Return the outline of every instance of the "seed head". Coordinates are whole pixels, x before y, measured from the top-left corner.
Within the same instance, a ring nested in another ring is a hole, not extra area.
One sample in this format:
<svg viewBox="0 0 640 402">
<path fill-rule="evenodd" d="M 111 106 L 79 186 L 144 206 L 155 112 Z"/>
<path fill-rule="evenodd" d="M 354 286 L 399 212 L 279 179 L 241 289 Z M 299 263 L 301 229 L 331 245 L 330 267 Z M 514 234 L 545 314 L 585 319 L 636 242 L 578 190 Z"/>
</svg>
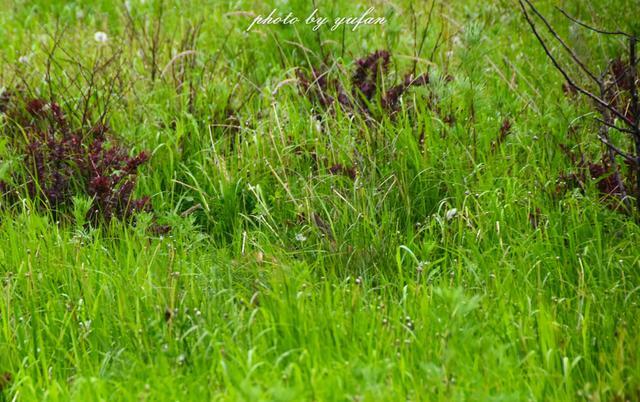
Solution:
<svg viewBox="0 0 640 402">
<path fill-rule="evenodd" d="M 101 31 L 99 31 L 94 34 L 94 40 L 97 42 L 101 43 L 105 43 L 108 41 L 108 37 L 106 33 Z"/>
</svg>

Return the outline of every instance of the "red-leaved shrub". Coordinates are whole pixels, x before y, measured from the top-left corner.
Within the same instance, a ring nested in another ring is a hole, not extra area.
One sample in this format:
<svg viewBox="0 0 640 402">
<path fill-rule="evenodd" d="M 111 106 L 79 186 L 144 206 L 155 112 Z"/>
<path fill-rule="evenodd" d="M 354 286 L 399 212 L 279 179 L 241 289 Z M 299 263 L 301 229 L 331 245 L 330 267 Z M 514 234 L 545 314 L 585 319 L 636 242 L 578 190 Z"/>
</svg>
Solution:
<svg viewBox="0 0 640 402">
<path fill-rule="evenodd" d="M 137 180 L 138 168 L 150 159 L 145 151 L 131 157 L 129 150 L 110 135 L 107 125 L 100 123 L 89 129 L 72 129 L 61 108 L 57 103 L 38 99 L 23 101 L 15 98 L 6 101 L 10 105 L 5 107 L 12 123 L 5 131 L 11 138 L 12 150 L 22 155 L 23 167 L 22 172 L 14 172 L 12 179 L 13 184 L 2 183 L 4 193 L 13 193 L 24 185 L 29 196 L 41 207 L 49 210 L 56 214 L 71 210 L 75 196 L 87 196 L 93 200 L 87 218 L 91 222 L 109 221 L 113 218 L 124 219 L 131 217 L 136 211 L 150 211 L 149 197 L 135 198 L 133 194 Z"/>
</svg>

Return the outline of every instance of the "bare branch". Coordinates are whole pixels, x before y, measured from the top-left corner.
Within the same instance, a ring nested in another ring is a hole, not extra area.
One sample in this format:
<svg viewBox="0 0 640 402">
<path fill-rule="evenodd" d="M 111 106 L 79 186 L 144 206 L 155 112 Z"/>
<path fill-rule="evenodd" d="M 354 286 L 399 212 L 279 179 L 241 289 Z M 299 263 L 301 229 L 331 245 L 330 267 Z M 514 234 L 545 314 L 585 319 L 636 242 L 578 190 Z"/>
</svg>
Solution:
<svg viewBox="0 0 640 402">
<path fill-rule="evenodd" d="M 637 37 L 633 36 L 629 39 L 629 61 L 631 72 L 631 86 L 630 90 L 631 98 L 631 111 L 634 124 L 631 129 L 634 131 L 635 149 L 636 156 L 640 157 L 640 108 L 637 90 L 637 69 L 638 65 L 637 54 Z M 638 188 L 638 193 L 636 199 L 638 210 L 640 210 L 640 166 L 636 166 L 636 184 Z"/>
<path fill-rule="evenodd" d="M 633 157 L 632 155 L 620 149 L 613 144 L 607 139 L 601 135 L 598 135 L 598 139 L 605 145 L 614 152 L 622 157 L 627 161 L 635 166 L 637 166 L 639 163 L 638 159 Z"/>
<path fill-rule="evenodd" d="M 535 8 L 529 0 L 524 0 L 531 8 L 536 15 L 537 15 L 547 28 L 554 37 L 570 55 L 571 57 L 582 70 L 593 80 L 597 83 L 599 83 L 599 81 L 595 74 L 590 71 L 586 66 L 578 57 L 572 49 L 567 45 L 553 28 L 543 15 Z"/>
<path fill-rule="evenodd" d="M 525 18 L 528 24 L 547 55 L 555 67 L 563 76 L 569 85 L 579 92 L 595 101 L 599 105 L 604 107 L 611 111 L 614 115 L 633 128 L 634 123 L 627 117 L 610 104 L 587 90 L 577 85 L 570 77 L 551 53 L 548 47 L 538 32 L 536 27 L 530 17 L 522 0 L 518 0 L 523 12 Z"/>
<path fill-rule="evenodd" d="M 569 15 L 566 11 L 559 7 L 556 7 L 566 18 L 575 23 L 587 29 L 600 34 L 609 35 L 617 35 L 621 36 L 632 37 L 629 34 L 621 31 L 608 31 L 596 28 L 589 25 Z"/>
<path fill-rule="evenodd" d="M 617 126 L 616 125 L 599 118 L 595 118 L 598 122 L 605 125 L 610 128 L 614 129 L 618 131 L 633 135 L 635 133 L 632 130 Z"/>
<path fill-rule="evenodd" d="M 613 178 L 622 196 L 622 200 L 628 211 L 631 211 L 631 207 L 624 182 L 620 174 L 616 158 L 616 154 L 621 155 L 628 161 L 631 156 L 623 153 L 620 149 L 611 143 L 609 137 L 609 127 L 617 128 L 613 123 L 610 112 L 605 107 L 599 107 L 602 118 L 603 125 L 600 126 L 598 138 L 607 148 L 609 161 L 613 172 Z M 600 96 L 604 98 L 606 93 L 606 88 L 604 80 L 607 70 L 606 70 L 601 74 L 599 82 Z"/>
<path fill-rule="evenodd" d="M 630 74 L 631 86 L 630 90 L 631 98 L 631 111 L 634 122 L 634 130 L 637 134 L 640 142 L 640 103 L 637 90 L 637 71 L 638 63 L 636 50 L 637 48 L 637 37 L 633 36 L 629 40 Z"/>
</svg>

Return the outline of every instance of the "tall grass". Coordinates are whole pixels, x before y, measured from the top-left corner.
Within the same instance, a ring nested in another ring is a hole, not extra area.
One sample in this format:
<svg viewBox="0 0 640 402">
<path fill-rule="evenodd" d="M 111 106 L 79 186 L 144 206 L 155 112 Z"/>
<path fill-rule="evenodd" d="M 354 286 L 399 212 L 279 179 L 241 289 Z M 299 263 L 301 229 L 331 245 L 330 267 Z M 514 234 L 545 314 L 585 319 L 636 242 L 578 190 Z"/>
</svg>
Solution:
<svg viewBox="0 0 640 402">
<path fill-rule="evenodd" d="M 381 48 L 393 54 L 388 80 L 399 82 L 412 66 L 415 45 L 412 8 L 420 31 L 429 7 L 408 1 L 376 4 L 376 12 L 389 17 L 386 26 L 317 35 L 303 26 L 257 28 L 246 34 L 248 18 L 234 11 L 262 13 L 285 3 L 131 1 L 129 14 L 119 2 L 103 1 L 87 4 L 55 2 L 11 3 L 0 16 L 0 36 L 13 38 L 1 47 L 0 86 L 49 93 L 42 79 L 56 21 L 65 28 L 59 60 L 94 60 L 121 49 L 123 72 L 128 84 L 109 113 L 109 124 L 133 153 L 148 149 L 152 158 L 140 171 L 136 194 L 150 194 L 156 216 L 140 213 L 135 220 L 85 226 L 72 211 L 62 223 L 27 197 L 0 202 L 0 373 L 11 373 L 12 381 L 0 384 L 5 400 L 583 400 L 638 400 L 640 393 L 638 302 L 640 285 L 637 223 L 602 204 L 594 182 L 584 192 L 559 189 L 557 178 L 574 167 L 559 145 L 598 151 L 592 132 L 598 126 L 585 116 L 590 107 L 564 95 L 561 80 L 529 34 L 514 5 L 506 1 L 438 3 L 417 70 L 430 73 L 431 84 L 404 93 L 397 114 L 369 117 L 342 109 L 324 110 L 305 97 L 293 80 L 297 68 L 308 69 L 326 62 L 340 82 L 349 83 L 355 60 Z M 632 24 L 633 15 L 609 15 L 622 1 L 564 5 L 585 20 L 601 17 L 602 23 Z M 80 70 L 71 63 L 57 73 L 53 88 L 72 108 L 83 89 L 63 85 Z M 603 64 L 616 47 L 585 35 L 573 38 Z M 21 159 L 0 136 L 0 179 L 5 180 Z M 366 6 L 363 2 L 318 2 L 326 15 L 351 15 Z M 311 11 L 308 3 L 295 1 L 285 5 L 301 15 Z M 156 221 L 171 226 L 171 232 L 159 236 L 150 229 Z M 356 169 L 355 177 L 331 171 L 337 165 Z M 154 26 L 160 27 L 153 66 L 151 54 Z M 110 35 L 106 45 L 93 41 L 96 30 Z M 510 122 L 509 132 L 498 142 L 505 119 Z M 185 49 L 196 53 L 173 59 Z M 204 18 L 194 40 L 194 26 Z M 9 123 L 0 119 L 4 134 Z"/>
</svg>

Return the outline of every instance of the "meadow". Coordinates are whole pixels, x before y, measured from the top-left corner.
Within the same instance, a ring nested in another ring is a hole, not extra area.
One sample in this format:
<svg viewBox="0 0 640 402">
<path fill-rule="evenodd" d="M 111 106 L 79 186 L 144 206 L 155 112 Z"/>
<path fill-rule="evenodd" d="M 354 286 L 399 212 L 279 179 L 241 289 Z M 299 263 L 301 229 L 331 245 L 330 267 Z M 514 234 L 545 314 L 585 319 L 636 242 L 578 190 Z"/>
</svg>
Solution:
<svg viewBox="0 0 640 402">
<path fill-rule="evenodd" d="M 601 190 L 608 176 L 596 177 L 584 166 L 596 166 L 607 152 L 597 137 L 599 126 L 593 102 L 570 91 L 532 33 L 516 0 L 397 1 L 209 0 L 50 1 L 0 0 L 0 369 L 0 401 L 186 400 L 299 401 L 640 401 L 640 232 L 638 211 L 624 211 L 616 197 Z M 534 1 L 558 32 L 594 70 L 607 73 L 612 59 L 626 57 L 626 42 L 615 35 L 600 35 L 572 23 L 555 7 L 603 29 L 640 33 L 638 0 Z M 371 18 L 385 18 L 385 23 L 313 27 L 303 22 L 313 11 L 329 20 L 360 16 L 372 6 Z M 249 26 L 257 15 L 267 16 L 274 9 L 297 16 L 300 23 Z M 553 53 L 567 60 L 558 44 L 551 41 Z M 624 133 L 611 129 L 612 138 L 623 140 Z"/>
</svg>

